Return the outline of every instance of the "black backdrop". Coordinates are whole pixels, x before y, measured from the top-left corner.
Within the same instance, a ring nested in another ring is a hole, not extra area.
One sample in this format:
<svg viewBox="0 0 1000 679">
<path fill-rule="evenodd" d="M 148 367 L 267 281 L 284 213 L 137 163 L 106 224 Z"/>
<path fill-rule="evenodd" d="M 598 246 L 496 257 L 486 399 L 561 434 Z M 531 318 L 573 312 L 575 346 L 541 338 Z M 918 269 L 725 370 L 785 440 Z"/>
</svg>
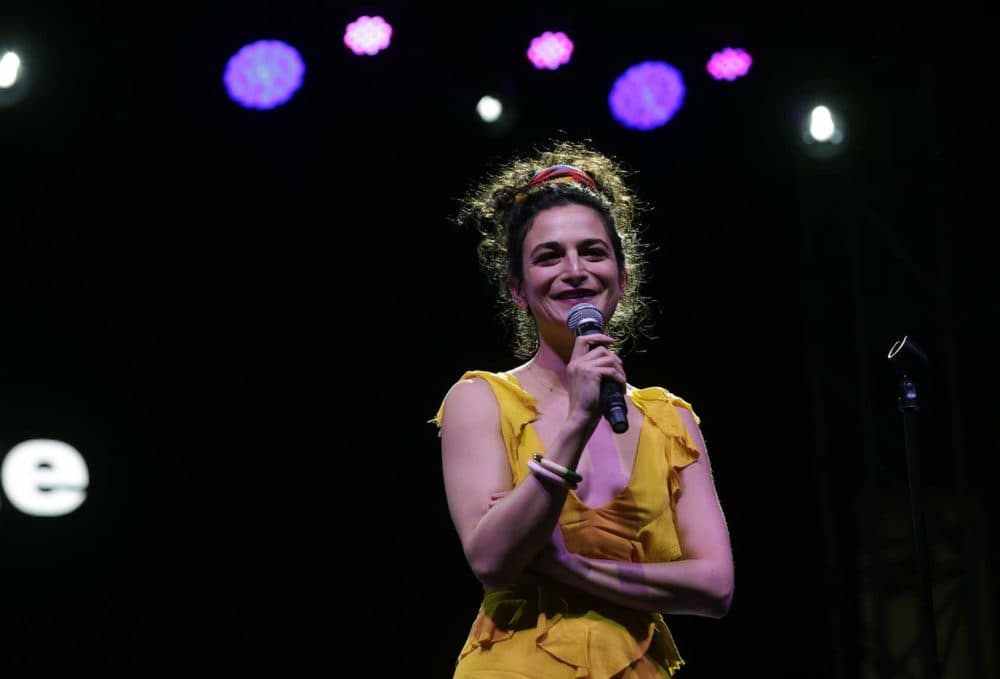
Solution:
<svg viewBox="0 0 1000 679">
<path fill-rule="evenodd" d="M 636 187 L 654 209 L 648 216 L 658 337 L 628 359 L 630 382 L 663 385 L 693 402 L 702 419 L 737 556 L 737 595 L 726 620 L 670 619 L 692 677 L 740 676 L 754 669 L 819 676 L 852 676 L 871 659 L 858 580 L 861 470 L 874 468 L 871 482 L 906 502 L 906 467 L 893 373 L 883 357 L 896 339 L 910 333 L 936 360 L 922 385 L 925 483 L 946 494 L 963 485 L 954 460 L 966 463 L 971 489 L 992 518 L 995 481 L 985 471 L 998 439 L 990 423 L 996 399 L 996 239 L 984 166 L 989 117 L 980 113 L 986 30 L 972 10 L 887 12 L 725 7 L 681 11 L 659 2 L 624 2 L 597 11 L 508 3 L 466 7 L 252 2 L 150 8 L 5 5 L 0 37 L 24 45 L 34 77 L 28 98 L 0 111 L 2 151 L 0 453 L 28 437 L 60 438 L 82 450 L 92 475 L 88 501 L 69 517 L 25 517 L 0 498 L 4 607 L 2 657 L 7 666 L 238 670 L 300 668 L 327 675 L 353 659 L 387 675 L 446 676 L 478 603 L 479 589 L 464 561 L 445 508 L 433 415 L 448 386 L 467 368 L 504 369 L 513 361 L 493 315 L 493 294 L 476 270 L 473 238 L 450 224 L 457 196 L 498 157 L 558 134 L 589 138 L 636 170 Z M 288 105 L 267 113 L 239 109 L 222 91 L 222 65 L 240 45 L 264 37 L 298 45 L 308 63 L 305 86 Z M 686 105 L 669 125 L 649 133 L 628 132 L 606 114 L 606 89 L 622 68 L 649 57 L 673 62 L 688 79 Z M 839 159 L 822 163 L 803 155 L 794 134 L 796 119 L 820 96 L 848 115 L 848 143 Z M 344 24 L 363 13 L 382 13 L 397 29 L 392 49 L 371 60 L 351 56 L 339 41 Z M 578 42 L 573 63 L 558 72 L 535 72 L 522 55 L 529 37 L 557 27 Z M 475 99 L 486 84 L 516 97 L 518 118 L 510 132 L 491 135 L 470 116 Z M 744 46 L 756 59 L 748 79 L 715 83 L 702 70 L 708 54 L 726 44 Z"/>
</svg>

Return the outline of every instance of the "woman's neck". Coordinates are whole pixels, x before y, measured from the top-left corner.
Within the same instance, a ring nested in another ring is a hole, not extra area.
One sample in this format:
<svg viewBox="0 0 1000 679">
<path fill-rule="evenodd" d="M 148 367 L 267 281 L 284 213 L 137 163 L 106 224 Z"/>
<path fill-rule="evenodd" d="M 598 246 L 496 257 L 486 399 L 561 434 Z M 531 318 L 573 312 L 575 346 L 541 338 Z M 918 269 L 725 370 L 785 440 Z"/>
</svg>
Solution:
<svg viewBox="0 0 1000 679">
<path fill-rule="evenodd" d="M 568 361 L 568 357 L 564 359 L 556 350 L 544 343 L 540 343 L 539 349 L 531 359 L 525 365 L 526 370 L 532 374 L 539 382 L 545 384 L 552 391 L 559 390 L 565 392 L 567 388 L 566 379 L 566 368 Z"/>
</svg>

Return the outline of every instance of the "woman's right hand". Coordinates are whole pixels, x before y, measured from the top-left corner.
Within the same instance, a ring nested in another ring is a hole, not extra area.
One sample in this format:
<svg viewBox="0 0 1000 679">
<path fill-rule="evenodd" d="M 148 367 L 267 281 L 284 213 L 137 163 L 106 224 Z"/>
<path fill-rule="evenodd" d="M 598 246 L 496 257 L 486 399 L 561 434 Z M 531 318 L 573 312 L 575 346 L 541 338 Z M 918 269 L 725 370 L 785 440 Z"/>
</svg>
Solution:
<svg viewBox="0 0 1000 679">
<path fill-rule="evenodd" d="M 626 378 L 621 358 L 609 348 L 616 341 L 609 336 L 601 333 L 577 336 L 567 367 L 567 377 L 570 413 L 577 407 L 595 418 L 601 416 L 600 397 L 600 386 L 603 378 L 618 382 L 624 390 L 626 386 Z"/>
</svg>

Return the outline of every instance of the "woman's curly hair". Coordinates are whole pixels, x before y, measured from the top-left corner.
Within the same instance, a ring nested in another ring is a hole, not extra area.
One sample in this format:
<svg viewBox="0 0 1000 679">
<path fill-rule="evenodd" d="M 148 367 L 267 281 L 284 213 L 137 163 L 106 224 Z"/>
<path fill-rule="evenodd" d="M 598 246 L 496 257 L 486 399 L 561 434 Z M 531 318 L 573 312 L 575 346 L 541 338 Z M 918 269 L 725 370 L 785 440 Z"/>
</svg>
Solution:
<svg viewBox="0 0 1000 679">
<path fill-rule="evenodd" d="M 637 215 L 643 208 L 625 182 L 627 172 L 618 161 L 593 149 L 588 143 L 558 140 L 528 156 L 514 155 L 479 182 L 461 199 L 457 222 L 472 227 L 479 233 L 478 256 L 481 269 L 497 290 L 499 318 L 511 333 L 515 353 L 522 358 L 530 357 L 538 348 L 538 335 L 533 317 L 516 306 L 508 291 L 508 280 L 523 281 L 523 243 L 526 232 L 538 213 L 549 208 L 572 203 L 591 207 L 600 214 L 611 239 L 619 269 L 628 271 L 626 292 L 608 324 L 608 332 L 619 341 L 619 348 L 631 348 L 640 337 L 648 334 L 650 304 L 640 293 L 645 281 L 645 248 Z M 578 182 L 544 182 L 528 187 L 529 180 L 541 170 L 555 165 L 568 165 L 583 171 L 595 182 L 597 192 Z"/>
</svg>

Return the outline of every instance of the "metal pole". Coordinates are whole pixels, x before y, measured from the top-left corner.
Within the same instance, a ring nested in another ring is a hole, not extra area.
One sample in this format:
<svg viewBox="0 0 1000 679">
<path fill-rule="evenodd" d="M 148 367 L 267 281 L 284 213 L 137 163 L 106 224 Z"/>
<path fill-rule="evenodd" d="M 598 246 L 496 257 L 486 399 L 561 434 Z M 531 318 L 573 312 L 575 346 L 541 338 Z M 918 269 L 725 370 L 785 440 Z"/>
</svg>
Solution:
<svg viewBox="0 0 1000 679">
<path fill-rule="evenodd" d="M 926 364 L 926 355 L 908 338 L 904 337 L 890 349 L 889 358 L 899 366 L 899 387 L 898 406 L 904 420 L 904 437 L 909 483 L 911 513 L 915 543 L 915 556 L 918 586 L 920 621 L 920 644 L 924 659 L 924 676 L 928 679 L 939 679 L 940 673 L 937 649 L 937 639 L 931 586 L 928 545 L 926 531 L 925 511 L 920 470 L 920 455 L 916 417 L 920 408 L 915 384 L 906 367 L 906 362 Z"/>
</svg>

